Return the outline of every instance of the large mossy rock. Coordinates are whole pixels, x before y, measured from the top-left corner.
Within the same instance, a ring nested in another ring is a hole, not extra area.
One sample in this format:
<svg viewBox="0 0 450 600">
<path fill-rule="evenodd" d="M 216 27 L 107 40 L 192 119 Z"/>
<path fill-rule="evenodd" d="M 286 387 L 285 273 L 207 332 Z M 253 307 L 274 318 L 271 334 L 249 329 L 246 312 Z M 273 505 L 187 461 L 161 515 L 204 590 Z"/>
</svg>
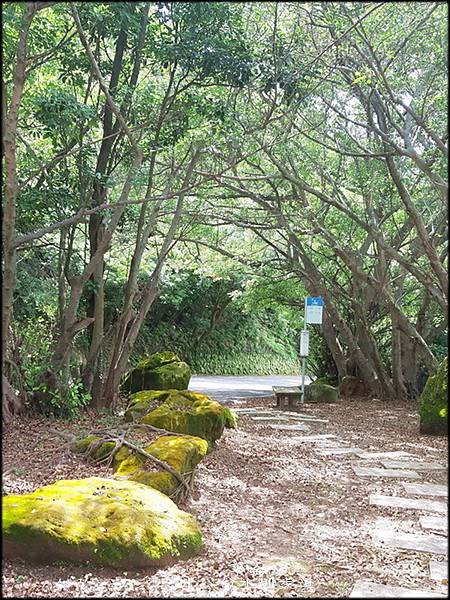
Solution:
<svg viewBox="0 0 450 600">
<path fill-rule="evenodd" d="M 314 403 L 336 403 L 338 394 L 337 392 L 337 388 L 323 383 L 316 383 L 314 382 L 309 385 L 305 387 L 305 402 Z"/>
<path fill-rule="evenodd" d="M 149 357 L 141 359 L 135 367 L 129 371 L 122 382 L 121 389 L 124 393 L 134 393 L 143 390 L 150 390 L 187 389 L 191 376 L 191 372 L 190 367 L 175 354 L 171 352 L 161 352 L 152 355 Z"/>
<path fill-rule="evenodd" d="M 203 394 L 184 390 L 169 390 L 160 392 L 150 391 L 142 391 L 133 395 L 129 406 L 125 414 L 125 421 L 137 421 L 170 431 L 200 437 L 212 443 L 221 437 L 225 427 L 235 428 L 236 424 L 236 416 L 227 408 Z"/>
<path fill-rule="evenodd" d="M 419 399 L 420 405 L 420 433 L 439 435 L 448 435 L 448 358 L 446 357 L 440 365 L 436 373 L 429 378 Z"/>
<path fill-rule="evenodd" d="M 119 481 L 94 477 L 79 480 L 64 480 L 38 489 L 32 494 L 7 496 L 3 498 L 2 524 L 4 554 L 9 557 L 19 557 L 28 561 L 50 563 L 57 560 L 61 560 L 77 563 L 88 561 L 93 564 L 136 568 L 167 565 L 180 558 L 186 558 L 199 552 L 202 546 L 201 533 L 194 516 L 180 510 L 165 494 L 133 481 Z"/>
<path fill-rule="evenodd" d="M 208 442 L 198 437 L 192 436 L 162 436 L 144 448 L 147 453 L 168 464 L 181 474 L 185 474 L 193 471 L 195 467 L 208 452 Z M 119 479 L 126 479 L 139 482 L 154 488 L 169 496 L 173 494 L 180 484 L 176 477 L 166 471 L 150 471 L 146 469 L 148 460 L 143 456 L 124 448 L 127 454 L 122 454 L 119 460 L 116 460 L 115 477 Z M 148 466 L 153 467 L 151 461 Z"/>
</svg>

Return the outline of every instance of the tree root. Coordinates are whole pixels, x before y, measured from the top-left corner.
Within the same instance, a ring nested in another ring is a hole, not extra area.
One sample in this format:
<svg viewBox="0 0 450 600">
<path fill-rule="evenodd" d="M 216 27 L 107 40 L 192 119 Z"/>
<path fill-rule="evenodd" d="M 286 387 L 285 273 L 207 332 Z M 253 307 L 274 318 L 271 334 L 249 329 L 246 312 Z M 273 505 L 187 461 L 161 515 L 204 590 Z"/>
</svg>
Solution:
<svg viewBox="0 0 450 600">
<path fill-rule="evenodd" d="M 95 465 L 102 465 L 106 463 L 106 466 L 111 467 L 115 456 L 122 447 L 126 447 L 140 455 L 153 464 L 167 472 L 175 478 L 179 484 L 174 492 L 169 496 L 175 501 L 186 501 L 191 494 L 194 471 L 182 474 L 166 462 L 155 457 L 147 452 L 142 448 L 126 438 L 130 428 L 143 428 L 154 433 L 162 433 L 166 435 L 184 435 L 157 428 L 149 425 L 137 424 L 131 424 L 125 428 L 113 430 L 105 428 L 90 431 L 89 435 L 98 435 L 99 439 L 93 441 L 89 445 L 83 455 L 85 459 L 91 462 Z M 103 444 L 113 442 L 114 446 L 110 451 L 103 456 L 98 458 L 94 457 L 96 452 Z M 62 438 L 68 436 L 60 434 Z"/>
</svg>

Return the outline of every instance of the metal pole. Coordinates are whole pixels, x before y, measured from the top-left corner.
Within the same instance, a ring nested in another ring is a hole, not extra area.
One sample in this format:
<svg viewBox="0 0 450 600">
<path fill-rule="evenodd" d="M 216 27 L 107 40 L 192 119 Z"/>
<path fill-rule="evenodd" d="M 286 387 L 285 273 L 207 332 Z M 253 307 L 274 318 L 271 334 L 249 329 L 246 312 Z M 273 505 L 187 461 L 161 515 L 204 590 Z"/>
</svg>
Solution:
<svg viewBox="0 0 450 600">
<path fill-rule="evenodd" d="M 306 357 L 302 357 L 302 362 L 301 385 L 301 404 L 302 406 L 304 402 L 305 388 L 304 382 L 305 384 L 306 362 L 307 358 Z M 307 312 L 307 297 L 305 297 L 304 316 L 304 326 L 303 330 L 307 332 L 307 322 L 306 318 Z"/>
</svg>

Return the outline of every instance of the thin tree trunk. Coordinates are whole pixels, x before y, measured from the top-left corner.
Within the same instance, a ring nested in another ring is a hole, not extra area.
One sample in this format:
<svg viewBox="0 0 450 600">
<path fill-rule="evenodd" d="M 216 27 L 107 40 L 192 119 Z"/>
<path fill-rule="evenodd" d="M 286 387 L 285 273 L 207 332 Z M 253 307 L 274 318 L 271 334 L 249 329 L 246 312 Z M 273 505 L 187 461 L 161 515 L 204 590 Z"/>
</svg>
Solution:
<svg viewBox="0 0 450 600">
<path fill-rule="evenodd" d="M 404 378 L 403 371 L 402 346 L 401 340 L 402 334 L 398 327 L 397 316 L 391 313 L 392 333 L 391 351 L 392 369 L 392 375 L 396 398 L 404 400 L 408 397 L 408 393 Z"/>
<path fill-rule="evenodd" d="M 339 379 L 346 375 L 346 360 L 341 346 L 338 340 L 334 325 L 325 306 L 323 313 L 322 331 L 329 349 L 332 355 L 337 368 Z"/>
<path fill-rule="evenodd" d="M 129 320 L 129 314 L 124 314 L 123 318 L 127 320 L 127 329 L 121 345 L 117 345 L 113 350 L 113 355 L 109 367 L 103 391 L 103 405 L 108 406 L 112 405 L 116 397 L 121 377 L 126 369 L 129 358 L 140 330 L 150 308 L 160 293 L 159 286 L 160 277 L 163 266 L 174 240 L 178 226 L 181 220 L 185 194 L 179 196 L 171 224 L 165 238 L 159 255 L 158 262 L 142 293 L 142 302 L 132 321 Z M 194 153 L 180 188 L 184 189 L 190 180 L 196 164 L 200 156 L 200 149 L 197 149 Z"/>
<path fill-rule="evenodd" d="M 85 367 L 82 378 L 85 390 L 91 392 L 95 375 L 97 370 L 98 354 L 103 337 L 104 325 L 104 263 L 103 258 L 93 271 L 91 278 L 91 287 L 88 292 L 87 304 L 88 302 L 87 315 L 93 319 L 93 323 L 88 329 L 88 334 L 90 341 L 90 346 Z M 105 183 L 100 179 L 105 177 L 107 167 L 115 137 L 111 135 L 113 128 L 113 112 L 109 103 L 105 100 L 103 123 L 103 137 L 96 165 L 96 178 L 93 185 L 92 202 L 93 206 L 101 205 L 106 200 L 106 190 Z M 126 29 L 122 27 L 117 38 L 109 88 L 109 92 L 113 97 L 117 88 L 122 67 L 124 53 L 126 46 L 128 34 Z M 94 256 L 104 234 L 103 217 L 98 214 L 92 214 L 89 219 L 89 232 L 90 258 Z"/>
<path fill-rule="evenodd" d="M 5 201 L 3 209 L 3 282 L 2 305 L 2 362 L 3 366 L 8 353 L 10 328 L 13 316 L 13 299 L 16 282 L 16 249 L 14 244 L 16 224 L 16 204 L 18 192 L 16 145 L 18 114 L 22 97 L 26 76 L 28 34 L 30 26 L 37 9 L 36 3 L 26 2 L 17 50 L 11 99 L 4 118 L 3 143 L 5 166 Z M 6 109 L 6 92 L 2 109 Z"/>
</svg>

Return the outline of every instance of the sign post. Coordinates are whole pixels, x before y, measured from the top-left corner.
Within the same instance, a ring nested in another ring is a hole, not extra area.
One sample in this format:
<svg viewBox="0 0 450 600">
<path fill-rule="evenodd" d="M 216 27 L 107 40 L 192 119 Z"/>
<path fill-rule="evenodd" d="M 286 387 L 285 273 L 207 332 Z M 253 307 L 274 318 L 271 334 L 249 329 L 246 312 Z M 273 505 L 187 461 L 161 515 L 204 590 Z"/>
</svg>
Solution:
<svg viewBox="0 0 450 600">
<path fill-rule="evenodd" d="M 305 385 L 306 365 L 307 357 L 309 353 L 309 332 L 307 328 L 308 323 L 311 324 L 322 324 L 323 306 L 323 299 L 320 297 L 305 297 L 304 318 L 304 326 L 300 336 L 301 377 L 301 396 L 300 403 L 303 404 L 305 395 Z"/>
</svg>

